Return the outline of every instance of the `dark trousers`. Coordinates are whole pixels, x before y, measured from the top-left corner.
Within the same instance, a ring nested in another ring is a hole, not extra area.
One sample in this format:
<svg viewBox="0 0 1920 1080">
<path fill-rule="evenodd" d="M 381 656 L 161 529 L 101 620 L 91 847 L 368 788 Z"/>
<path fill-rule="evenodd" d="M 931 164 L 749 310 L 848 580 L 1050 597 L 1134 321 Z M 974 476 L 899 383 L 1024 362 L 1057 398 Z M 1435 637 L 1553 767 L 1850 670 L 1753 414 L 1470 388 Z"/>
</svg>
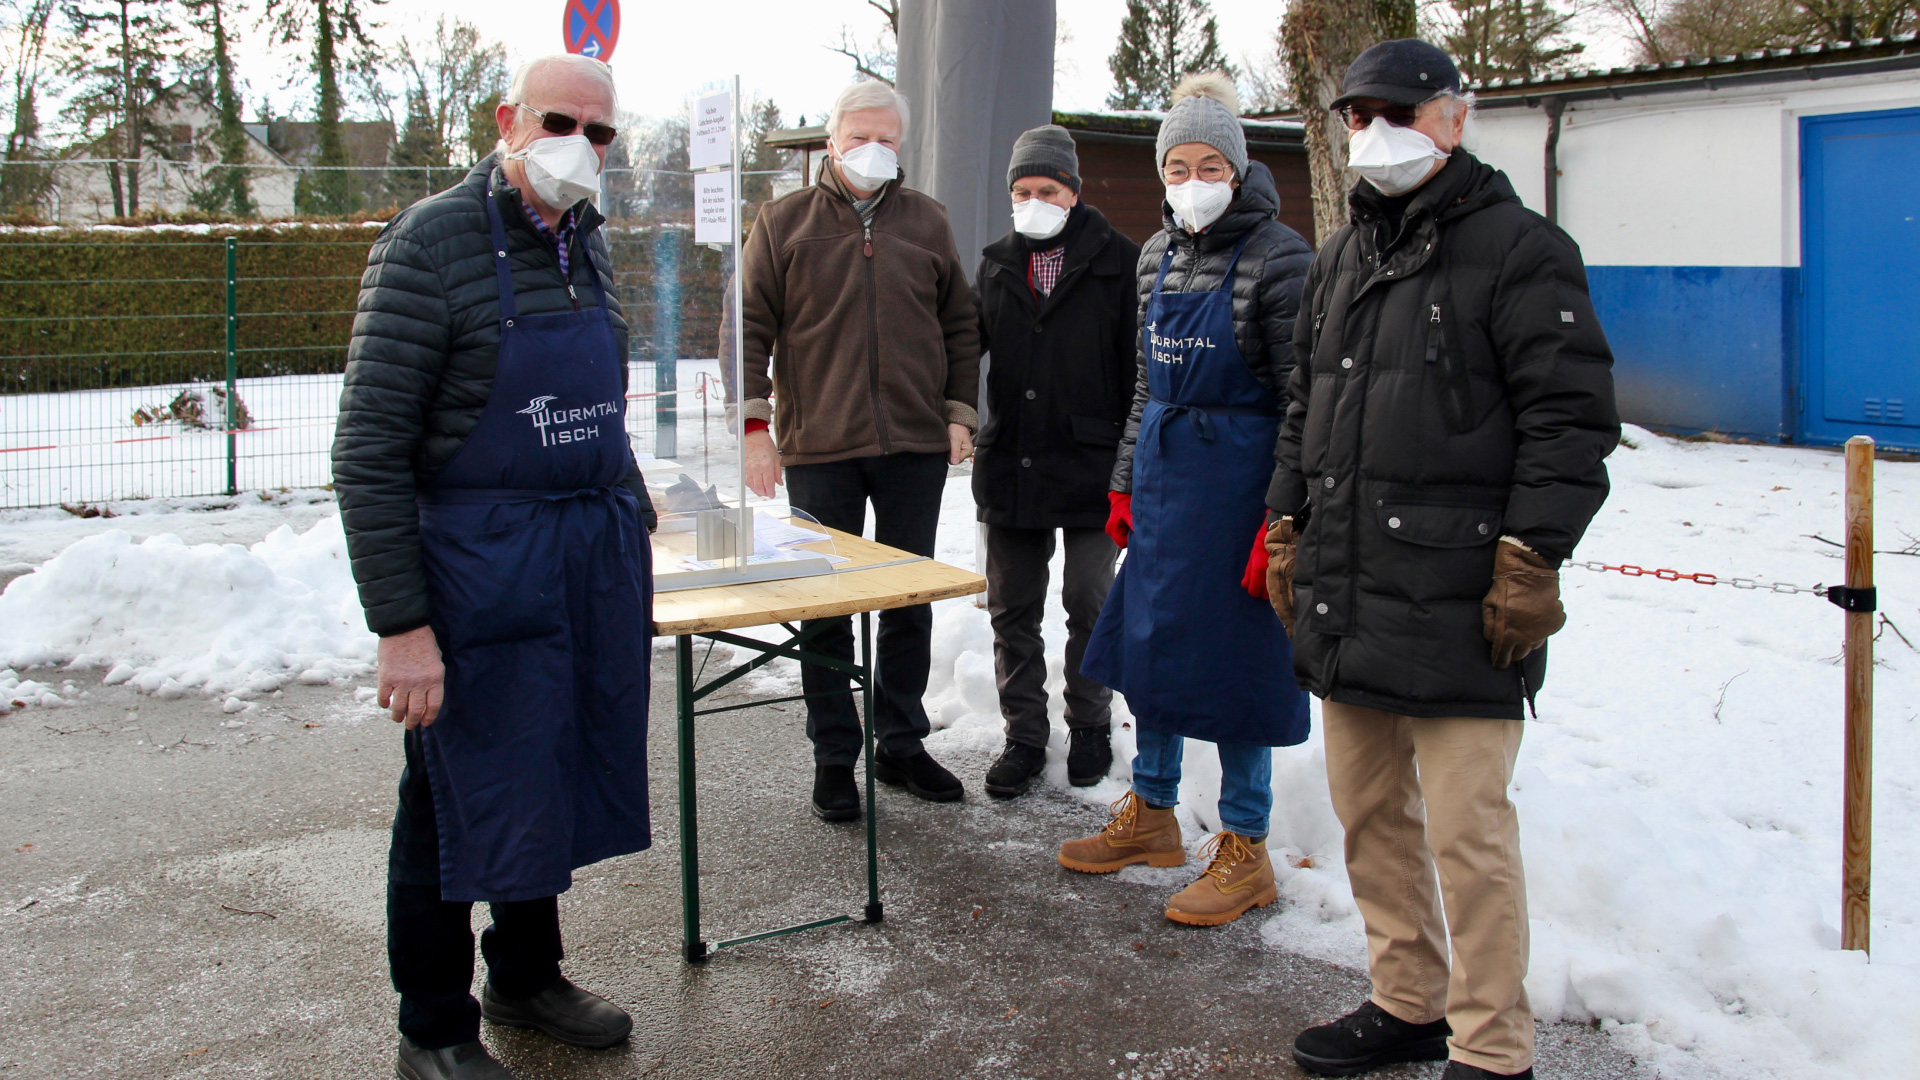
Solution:
<svg viewBox="0 0 1920 1080">
<path fill-rule="evenodd" d="M 867 502 L 873 502 L 876 542 L 931 558 L 948 466 L 945 454 L 898 453 L 822 464 L 788 466 L 785 473 L 791 505 L 830 527 L 860 536 L 865 528 Z M 874 730 L 878 745 L 894 758 L 916 756 L 931 727 L 922 701 L 929 673 L 932 614 L 928 604 L 881 611 L 874 652 L 875 692 Z M 853 765 L 864 742 L 849 677 L 814 665 L 802 665 L 802 688 L 807 695 L 831 695 L 808 700 L 808 730 L 818 765 Z M 827 624 L 812 646 L 820 653 L 852 661 L 855 649 L 849 617 L 807 621 L 806 627 Z"/>
<path fill-rule="evenodd" d="M 435 808 L 418 730 L 405 735 L 406 764 L 399 785 L 399 806 L 394 820 L 388 878 L 388 949 L 393 985 L 400 995 L 398 1029 L 420 1046 L 434 1050 L 478 1039 L 481 1009 L 470 993 L 474 972 L 474 942 L 471 926 L 471 903 L 441 900 Z M 493 922 L 481 935 L 480 947 L 488 966 L 489 981 L 506 997 L 525 997 L 541 992 L 560 978 L 561 943 L 556 896 L 539 899 L 490 905 Z"/>
<path fill-rule="evenodd" d="M 995 666 L 1001 707 L 1009 740 L 1044 749 L 1049 737 L 1048 703 L 1045 685 L 1047 674 L 1042 625 L 1049 580 L 1049 564 L 1056 548 L 1055 530 L 987 526 L 986 566 L 988 608 L 994 635 Z M 1088 641 L 1112 585 L 1118 548 L 1101 528 L 1059 529 L 1064 540 L 1063 605 L 1068 615 L 1065 655 L 1065 719 L 1070 729 L 1104 729 L 1110 725 L 1112 690 L 1080 673 Z"/>
</svg>

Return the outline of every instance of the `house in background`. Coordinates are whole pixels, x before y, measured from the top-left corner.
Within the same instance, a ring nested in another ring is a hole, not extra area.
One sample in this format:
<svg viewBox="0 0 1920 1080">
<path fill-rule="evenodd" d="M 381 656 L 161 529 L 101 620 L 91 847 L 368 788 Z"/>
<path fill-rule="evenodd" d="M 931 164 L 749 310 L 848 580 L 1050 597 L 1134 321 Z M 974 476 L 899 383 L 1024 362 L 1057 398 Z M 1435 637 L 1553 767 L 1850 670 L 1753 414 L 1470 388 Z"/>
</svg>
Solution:
<svg viewBox="0 0 1920 1080">
<path fill-rule="evenodd" d="M 1920 450 L 1920 42 L 1911 36 L 1577 73 L 1477 87 L 1477 118 L 1469 146 L 1506 173 L 1527 205 L 1555 220 L 1582 246 L 1594 302 L 1616 355 L 1616 385 L 1623 419 L 1670 430 L 1830 445 L 1863 433 L 1888 446 Z"/>
<path fill-rule="evenodd" d="M 1080 163 L 1084 199 L 1100 210 L 1120 233 L 1141 244 L 1161 228 L 1162 183 L 1155 165 L 1154 144 L 1163 114 L 1155 112 L 1055 112 L 1052 121 L 1072 133 Z M 1301 124 L 1282 120 L 1242 119 L 1250 157 L 1269 165 L 1281 198 L 1280 219 L 1313 242 L 1313 218 L 1307 162 Z M 776 131 L 767 138 L 770 146 L 806 152 L 807 177 L 815 177 L 827 156 L 825 127 L 813 126 Z M 960 253 L 970 271 L 980 253 Z M 909 187 L 913 184 L 912 161 L 902 163 Z"/>
<path fill-rule="evenodd" d="M 341 121 L 340 130 L 359 205 L 368 208 L 384 207 L 392 201 L 387 191 L 384 171 L 390 164 L 396 141 L 395 127 L 384 121 Z M 264 122 L 246 125 L 251 135 L 262 141 L 292 166 L 310 172 L 319 167 L 318 125 L 314 122 L 270 119 Z"/>
<path fill-rule="evenodd" d="M 144 147 L 138 164 L 140 211 L 184 212 L 195 208 L 194 196 L 205 189 L 208 169 L 220 167 L 220 155 L 213 142 L 219 116 L 203 87 L 181 81 L 168 88 L 150 121 L 165 136 L 162 148 Z M 50 217 L 63 223 L 97 223 L 113 218 L 115 204 L 107 161 L 125 153 L 121 128 L 117 126 L 55 164 L 46 208 Z M 297 170 L 251 129 L 246 140 L 246 169 L 251 196 L 261 217 L 281 217 L 293 214 Z"/>
</svg>

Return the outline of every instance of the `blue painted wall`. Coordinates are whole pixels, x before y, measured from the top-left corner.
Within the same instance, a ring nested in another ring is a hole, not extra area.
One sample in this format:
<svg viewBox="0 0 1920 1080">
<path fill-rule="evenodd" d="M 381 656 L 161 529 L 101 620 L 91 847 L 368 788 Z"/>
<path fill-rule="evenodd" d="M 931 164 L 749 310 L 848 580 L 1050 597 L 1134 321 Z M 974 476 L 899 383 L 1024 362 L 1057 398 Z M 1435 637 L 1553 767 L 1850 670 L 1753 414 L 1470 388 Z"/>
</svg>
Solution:
<svg viewBox="0 0 1920 1080">
<path fill-rule="evenodd" d="M 1712 430 L 1733 436 L 1777 441 L 1791 433 L 1787 388 L 1793 367 L 1793 320 L 1797 267 L 1640 266 L 1588 266 L 1591 296 L 1614 353 L 1616 390 L 1621 417 L 1630 423 L 1694 431 Z"/>
</svg>

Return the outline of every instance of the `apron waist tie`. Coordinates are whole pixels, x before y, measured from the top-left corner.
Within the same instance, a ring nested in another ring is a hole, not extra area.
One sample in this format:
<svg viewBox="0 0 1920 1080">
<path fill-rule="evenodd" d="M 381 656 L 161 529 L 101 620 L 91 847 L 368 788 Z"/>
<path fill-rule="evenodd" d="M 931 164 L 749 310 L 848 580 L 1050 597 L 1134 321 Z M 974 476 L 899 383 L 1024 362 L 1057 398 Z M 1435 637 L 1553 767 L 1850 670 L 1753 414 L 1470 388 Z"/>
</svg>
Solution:
<svg viewBox="0 0 1920 1080">
<path fill-rule="evenodd" d="M 1216 416 L 1226 417 L 1245 416 L 1278 419 L 1280 414 L 1269 408 L 1258 406 L 1181 404 L 1152 399 L 1170 413 L 1186 413 L 1190 418 L 1196 433 L 1202 440 L 1212 442 L 1215 436 L 1212 418 Z M 1166 431 L 1163 423 L 1161 431 Z"/>
<path fill-rule="evenodd" d="M 617 489 L 612 485 L 599 485 L 569 490 L 536 489 L 422 488 L 417 494 L 418 501 L 441 505 L 508 504 L 538 501 L 563 501 L 572 499 L 611 496 Z"/>
</svg>

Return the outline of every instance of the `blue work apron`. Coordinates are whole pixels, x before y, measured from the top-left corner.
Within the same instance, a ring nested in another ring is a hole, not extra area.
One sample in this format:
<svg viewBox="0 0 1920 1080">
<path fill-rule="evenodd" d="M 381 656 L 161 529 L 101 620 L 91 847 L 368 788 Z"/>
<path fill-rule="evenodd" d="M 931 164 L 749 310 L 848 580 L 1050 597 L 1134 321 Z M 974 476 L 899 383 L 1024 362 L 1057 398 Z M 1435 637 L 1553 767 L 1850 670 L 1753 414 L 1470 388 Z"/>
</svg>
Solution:
<svg viewBox="0 0 1920 1080">
<path fill-rule="evenodd" d="M 1308 698 L 1294 681 L 1290 642 L 1268 603 L 1250 596 L 1240 584 L 1263 519 L 1280 413 L 1278 400 L 1250 373 L 1235 339 L 1232 311 L 1234 269 L 1251 233 L 1239 240 L 1218 290 L 1173 294 L 1161 291 L 1174 254 L 1169 242 L 1145 312 L 1143 339 L 1151 398 L 1144 408 L 1133 459 L 1132 506 L 1134 525 L 1126 557 L 1089 641 L 1082 672 L 1123 694 L 1141 729 L 1222 743 L 1279 746 L 1301 743 L 1309 730 Z"/>
<path fill-rule="evenodd" d="M 652 593 L 650 548 L 635 496 L 622 485 L 634 461 L 625 431 L 622 357 L 597 272 L 593 272 L 596 306 L 570 312 L 518 315 L 501 214 L 490 190 L 487 198 L 501 313 L 497 369 L 486 407 L 462 447 L 419 494 L 419 525 L 431 620 L 445 664 L 445 697 L 437 721 L 421 732 L 438 825 L 441 895 L 447 901 L 516 901 L 553 896 L 569 888 L 573 869 L 651 845 L 646 764 Z"/>
</svg>

